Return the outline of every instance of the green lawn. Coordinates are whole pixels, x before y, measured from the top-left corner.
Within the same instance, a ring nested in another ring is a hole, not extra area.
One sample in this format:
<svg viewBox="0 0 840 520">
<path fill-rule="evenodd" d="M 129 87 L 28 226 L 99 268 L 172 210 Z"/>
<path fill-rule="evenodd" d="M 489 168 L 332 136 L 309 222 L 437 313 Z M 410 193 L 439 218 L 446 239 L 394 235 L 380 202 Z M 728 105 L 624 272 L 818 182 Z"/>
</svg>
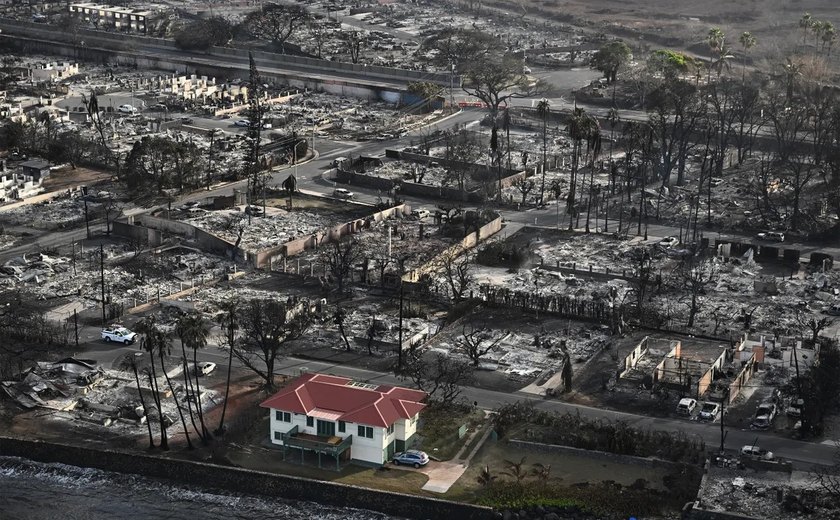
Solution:
<svg viewBox="0 0 840 520">
<path fill-rule="evenodd" d="M 451 460 L 464 445 L 472 432 L 483 427 L 485 415 L 482 410 L 470 407 L 462 409 L 442 408 L 433 406 L 421 412 L 421 422 L 418 432 L 422 439 L 420 448 L 434 458 L 441 460 Z M 463 438 L 458 439 L 458 428 L 464 424 L 468 426 L 467 432 Z"/>
</svg>

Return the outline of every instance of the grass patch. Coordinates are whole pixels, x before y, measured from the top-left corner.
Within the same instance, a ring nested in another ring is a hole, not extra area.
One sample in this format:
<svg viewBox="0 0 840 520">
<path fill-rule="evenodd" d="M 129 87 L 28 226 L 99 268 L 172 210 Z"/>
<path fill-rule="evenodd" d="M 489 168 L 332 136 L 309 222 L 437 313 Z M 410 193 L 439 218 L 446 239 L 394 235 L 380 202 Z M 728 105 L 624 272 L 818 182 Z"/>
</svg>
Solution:
<svg viewBox="0 0 840 520">
<path fill-rule="evenodd" d="M 332 480 L 345 484 L 392 492 L 433 496 L 433 494 L 421 490 L 422 486 L 428 481 L 428 477 L 423 473 L 399 470 L 385 466 L 379 469 L 367 469 L 360 471 L 355 471 Z"/>
<path fill-rule="evenodd" d="M 422 437 L 421 448 L 432 456 L 441 460 L 448 460 L 454 457 L 464 444 L 466 437 L 458 439 L 458 428 L 466 423 L 468 427 L 467 435 L 484 423 L 484 411 L 470 407 L 446 407 L 432 406 L 423 412 L 421 425 L 418 432 Z"/>
</svg>

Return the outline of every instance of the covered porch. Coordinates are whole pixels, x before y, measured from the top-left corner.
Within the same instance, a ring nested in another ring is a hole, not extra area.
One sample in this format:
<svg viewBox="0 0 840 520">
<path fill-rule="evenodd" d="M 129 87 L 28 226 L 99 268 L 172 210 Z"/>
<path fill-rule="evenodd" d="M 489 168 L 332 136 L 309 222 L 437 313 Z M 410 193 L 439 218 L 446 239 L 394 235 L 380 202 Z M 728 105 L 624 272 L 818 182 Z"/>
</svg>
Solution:
<svg viewBox="0 0 840 520">
<path fill-rule="evenodd" d="M 317 466 L 322 469 L 322 455 L 328 455 L 335 459 L 335 471 L 341 471 L 341 457 L 352 446 L 352 434 L 343 439 L 337 436 L 315 435 L 299 432 L 297 425 L 290 430 L 285 433 L 281 434 L 283 461 L 294 462 L 298 459 L 297 454 L 290 454 L 290 450 L 296 449 L 300 452 L 299 460 L 301 465 L 306 464 L 306 451 L 313 452 L 317 457 Z"/>
</svg>

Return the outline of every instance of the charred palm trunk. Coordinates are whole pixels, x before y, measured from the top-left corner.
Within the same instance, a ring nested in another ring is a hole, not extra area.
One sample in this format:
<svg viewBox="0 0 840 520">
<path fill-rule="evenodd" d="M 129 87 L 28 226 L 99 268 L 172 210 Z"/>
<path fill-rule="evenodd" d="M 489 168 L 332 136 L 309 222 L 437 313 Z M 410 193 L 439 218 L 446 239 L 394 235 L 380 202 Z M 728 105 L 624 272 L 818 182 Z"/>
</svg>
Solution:
<svg viewBox="0 0 840 520">
<path fill-rule="evenodd" d="M 203 441 L 205 444 L 209 443 L 211 436 L 209 431 L 206 426 L 203 414 L 203 408 L 201 400 L 201 396 L 199 376 L 199 371 L 194 369 L 197 367 L 197 348 L 193 347 L 193 364 L 195 380 L 195 391 L 197 412 L 203 435 Z"/>
<path fill-rule="evenodd" d="M 190 450 L 194 449 L 185 418 L 181 408 L 172 382 L 165 368 L 164 359 L 164 352 L 161 348 L 159 352 L 161 367 L 169 388 L 172 393 L 173 398 L 180 420 L 181 420 L 184 433 L 188 446 Z"/>
<path fill-rule="evenodd" d="M 156 372 L 154 354 L 150 356 L 151 365 L 150 384 L 155 397 L 154 397 L 158 410 L 159 421 L 161 433 L 160 447 L 164 450 L 169 450 L 168 441 L 168 437 L 161 402 L 157 377 Z"/>
<path fill-rule="evenodd" d="M 148 419 L 148 410 L 146 406 L 141 387 L 140 382 L 139 374 L 137 368 L 136 363 L 133 362 L 131 363 L 134 374 L 139 396 L 140 397 L 141 405 L 143 409 L 145 421 L 147 425 L 149 438 L 149 449 L 155 448 L 151 424 Z"/>
</svg>

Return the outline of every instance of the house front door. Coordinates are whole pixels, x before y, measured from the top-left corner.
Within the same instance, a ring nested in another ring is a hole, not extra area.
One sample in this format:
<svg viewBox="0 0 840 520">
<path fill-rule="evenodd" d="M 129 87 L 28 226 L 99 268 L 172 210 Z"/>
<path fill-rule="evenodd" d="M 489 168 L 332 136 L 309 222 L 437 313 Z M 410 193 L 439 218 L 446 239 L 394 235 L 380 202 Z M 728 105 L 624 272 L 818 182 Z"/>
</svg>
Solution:
<svg viewBox="0 0 840 520">
<path fill-rule="evenodd" d="M 322 436 L 330 437 L 335 436 L 335 422 L 327 421 L 317 420 L 317 435 Z"/>
</svg>

